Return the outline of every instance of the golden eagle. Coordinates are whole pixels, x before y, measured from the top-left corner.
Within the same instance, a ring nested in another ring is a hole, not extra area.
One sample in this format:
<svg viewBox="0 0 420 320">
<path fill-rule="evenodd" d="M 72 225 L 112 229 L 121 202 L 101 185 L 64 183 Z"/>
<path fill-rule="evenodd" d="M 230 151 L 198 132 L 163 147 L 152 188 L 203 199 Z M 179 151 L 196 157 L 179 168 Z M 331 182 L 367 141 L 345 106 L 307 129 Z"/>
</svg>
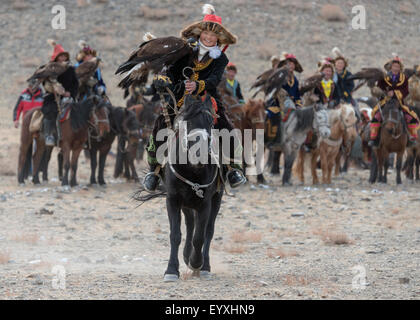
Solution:
<svg viewBox="0 0 420 320">
<path fill-rule="evenodd" d="M 58 76 L 59 76 L 67 70 L 69 66 L 69 62 L 50 62 L 46 64 L 41 66 L 40 66 L 28 80 L 28 81 L 32 81 L 37 80 L 38 82 L 42 82 L 46 80 L 56 80 Z"/>
<path fill-rule="evenodd" d="M 139 45 L 138 49 L 132 52 L 128 60 L 119 66 L 115 74 L 122 74 L 127 73 L 125 77 L 121 81 L 118 86 L 124 89 L 128 92 L 129 87 L 132 85 L 138 85 L 147 82 L 149 71 L 156 74 L 188 55 L 192 57 L 196 44 L 196 39 L 192 38 L 187 41 L 183 39 L 174 36 L 157 38 L 147 33 L 144 38 L 142 39 L 146 41 Z"/>
<path fill-rule="evenodd" d="M 253 99 L 259 92 L 263 92 L 268 100 L 272 97 L 277 95 L 282 87 L 286 83 L 289 70 L 287 66 L 282 66 L 284 67 L 278 68 L 270 69 L 266 71 L 259 75 L 254 83 L 251 87 L 251 90 L 256 89 L 257 90 L 252 97 Z"/>
<path fill-rule="evenodd" d="M 87 84 L 87 83 L 94 75 L 98 67 L 101 60 L 101 59 L 96 57 L 86 61 L 83 62 L 76 68 L 75 72 L 81 86 L 82 85 Z"/>
</svg>

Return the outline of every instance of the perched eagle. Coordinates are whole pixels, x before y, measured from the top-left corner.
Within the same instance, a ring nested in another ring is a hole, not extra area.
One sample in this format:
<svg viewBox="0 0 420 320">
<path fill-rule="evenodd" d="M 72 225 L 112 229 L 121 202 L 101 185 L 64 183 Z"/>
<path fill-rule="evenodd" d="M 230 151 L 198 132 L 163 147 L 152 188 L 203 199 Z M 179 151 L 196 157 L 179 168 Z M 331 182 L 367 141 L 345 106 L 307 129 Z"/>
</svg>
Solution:
<svg viewBox="0 0 420 320">
<path fill-rule="evenodd" d="M 75 70 L 77 78 L 78 78 L 80 85 L 86 84 L 94 75 L 98 67 L 100 62 L 100 58 L 95 57 L 87 61 L 82 62 Z"/>
<path fill-rule="evenodd" d="M 196 48 L 196 39 L 190 39 L 186 41 L 180 38 L 174 36 L 157 38 L 147 33 L 143 39 L 144 41 L 130 56 L 128 60 L 119 66 L 115 74 L 122 74 L 127 73 L 125 77 L 121 81 L 118 86 L 124 89 L 128 90 L 131 85 L 137 85 L 147 81 L 148 73 L 159 73 L 166 67 L 168 67 L 180 59 L 188 55 L 192 55 L 192 54 Z"/>
<path fill-rule="evenodd" d="M 313 89 L 318 86 L 321 81 L 323 77 L 324 76 L 320 73 L 317 73 L 303 80 L 303 81 L 300 86 L 299 91 L 301 95 L 302 95 L 307 92 L 312 90 Z"/>
<path fill-rule="evenodd" d="M 252 98 L 255 98 L 259 92 L 263 92 L 268 100 L 269 99 L 277 95 L 287 80 L 287 76 L 289 71 L 286 65 L 284 67 L 278 68 L 268 70 L 259 75 L 254 83 L 251 87 L 251 89 L 257 89 Z"/>
<path fill-rule="evenodd" d="M 28 80 L 29 81 L 38 80 L 36 81 L 42 82 L 46 80 L 56 80 L 58 76 L 59 76 L 67 70 L 69 66 L 69 62 L 50 62 L 46 64 L 41 66 L 40 66 Z"/>
</svg>

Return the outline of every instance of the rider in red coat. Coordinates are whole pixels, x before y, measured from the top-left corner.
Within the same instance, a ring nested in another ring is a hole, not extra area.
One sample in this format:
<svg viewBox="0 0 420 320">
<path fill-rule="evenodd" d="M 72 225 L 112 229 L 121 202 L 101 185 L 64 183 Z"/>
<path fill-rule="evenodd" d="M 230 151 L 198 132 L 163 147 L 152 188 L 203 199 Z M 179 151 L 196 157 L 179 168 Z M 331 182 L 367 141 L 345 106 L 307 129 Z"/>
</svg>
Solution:
<svg viewBox="0 0 420 320">
<path fill-rule="evenodd" d="M 19 124 L 20 115 L 22 114 L 22 119 L 26 112 L 34 108 L 42 107 L 43 103 L 43 95 L 42 91 L 36 83 L 29 83 L 28 88 L 23 91 L 19 97 L 13 111 L 13 119 L 15 128 L 18 128 Z"/>
</svg>

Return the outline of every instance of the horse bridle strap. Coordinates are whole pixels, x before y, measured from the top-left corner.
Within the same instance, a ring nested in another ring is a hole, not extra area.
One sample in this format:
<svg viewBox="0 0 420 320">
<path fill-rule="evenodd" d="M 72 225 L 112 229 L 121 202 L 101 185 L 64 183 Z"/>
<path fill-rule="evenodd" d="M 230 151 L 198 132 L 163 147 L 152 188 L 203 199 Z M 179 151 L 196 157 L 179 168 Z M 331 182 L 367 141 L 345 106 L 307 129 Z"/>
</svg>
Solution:
<svg viewBox="0 0 420 320">
<path fill-rule="evenodd" d="M 216 179 L 218 174 L 218 170 L 215 170 L 215 173 L 213 178 L 210 183 L 202 185 L 195 183 L 194 183 L 178 174 L 175 169 L 171 163 L 168 163 L 169 167 L 171 171 L 178 179 L 191 186 L 192 189 L 196 194 L 199 198 L 204 198 L 204 193 L 202 189 L 206 188 L 213 184 Z"/>
<path fill-rule="evenodd" d="M 330 138 L 322 139 L 320 140 L 323 142 L 324 142 L 330 146 L 335 147 L 340 146 L 342 144 L 343 140 L 343 139 L 341 136 L 338 140 L 334 140 Z"/>
</svg>

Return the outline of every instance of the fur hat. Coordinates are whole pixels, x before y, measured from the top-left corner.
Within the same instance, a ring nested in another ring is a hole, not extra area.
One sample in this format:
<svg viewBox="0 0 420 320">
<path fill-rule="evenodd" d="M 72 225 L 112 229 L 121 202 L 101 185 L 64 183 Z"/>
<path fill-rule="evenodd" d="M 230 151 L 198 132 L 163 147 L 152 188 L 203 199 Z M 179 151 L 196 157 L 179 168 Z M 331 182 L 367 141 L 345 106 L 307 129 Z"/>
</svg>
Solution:
<svg viewBox="0 0 420 320">
<path fill-rule="evenodd" d="M 299 73 L 303 72 L 303 68 L 302 67 L 298 61 L 295 55 L 286 52 L 282 52 L 278 66 L 279 68 L 283 66 L 288 62 L 286 61 L 292 61 L 295 65 L 295 71 Z"/>
<path fill-rule="evenodd" d="M 273 70 L 275 67 L 276 69 L 278 65 L 281 60 L 281 58 L 279 56 L 275 55 L 274 55 L 270 58 L 271 64 L 272 62 L 272 66 Z"/>
<path fill-rule="evenodd" d="M 181 36 L 187 39 L 193 37 L 199 38 L 201 32 L 206 30 L 214 32 L 217 35 L 219 44 L 224 45 L 236 44 L 238 38 L 234 35 L 226 28 L 222 25 L 222 20 L 220 16 L 215 15 L 215 9 L 211 4 L 206 4 L 202 7 L 203 11 L 204 17 L 202 21 L 195 22 L 185 28 L 181 32 Z"/>
<path fill-rule="evenodd" d="M 321 72 L 326 68 L 329 67 L 334 71 L 334 59 L 333 59 L 330 57 L 325 57 L 318 62 L 318 71 Z"/>
<path fill-rule="evenodd" d="M 402 62 L 401 58 L 399 58 L 397 53 L 392 53 L 392 58 L 384 65 L 384 69 L 387 71 L 390 71 L 391 69 L 392 64 L 395 62 L 399 63 L 401 68 L 401 72 L 402 70 L 403 72 L 404 66 Z"/>
<path fill-rule="evenodd" d="M 237 72 L 237 67 L 234 63 L 230 62 L 229 62 L 226 67 L 226 70 L 235 70 L 233 71 Z"/>
<path fill-rule="evenodd" d="M 48 38 L 47 43 L 53 47 L 53 52 L 51 56 L 51 61 L 56 61 L 59 56 L 62 55 L 66 55 L 68 61 L 69 59 L 70 61 L 70 56 L 68 52 L 64 50 L 62 46 L 61 45 L 56 43 L 56 41 L 52 39 L 49 39 Z"/>
<path fill-rule="evenodd" d="M 347 68 L 348 64 L 348 59 L 346 59 L 338 47 L 334 47 L 332 50 L 333 63 L 334 65 L 336 61 L 341 59 L 345 64 L 345 68 Z"/>
<path fill-rule="evenodd" d="M 85 40 L 79 40 L 78 43 L 80 50 L 76 56 L 76 60 L 79 62 L 81 62 L 84 58 L 84 57 L 88 55 L 91 55 L 96 58 L 97 54 L 96 50 L 92 49 Z"/>
</svg>

